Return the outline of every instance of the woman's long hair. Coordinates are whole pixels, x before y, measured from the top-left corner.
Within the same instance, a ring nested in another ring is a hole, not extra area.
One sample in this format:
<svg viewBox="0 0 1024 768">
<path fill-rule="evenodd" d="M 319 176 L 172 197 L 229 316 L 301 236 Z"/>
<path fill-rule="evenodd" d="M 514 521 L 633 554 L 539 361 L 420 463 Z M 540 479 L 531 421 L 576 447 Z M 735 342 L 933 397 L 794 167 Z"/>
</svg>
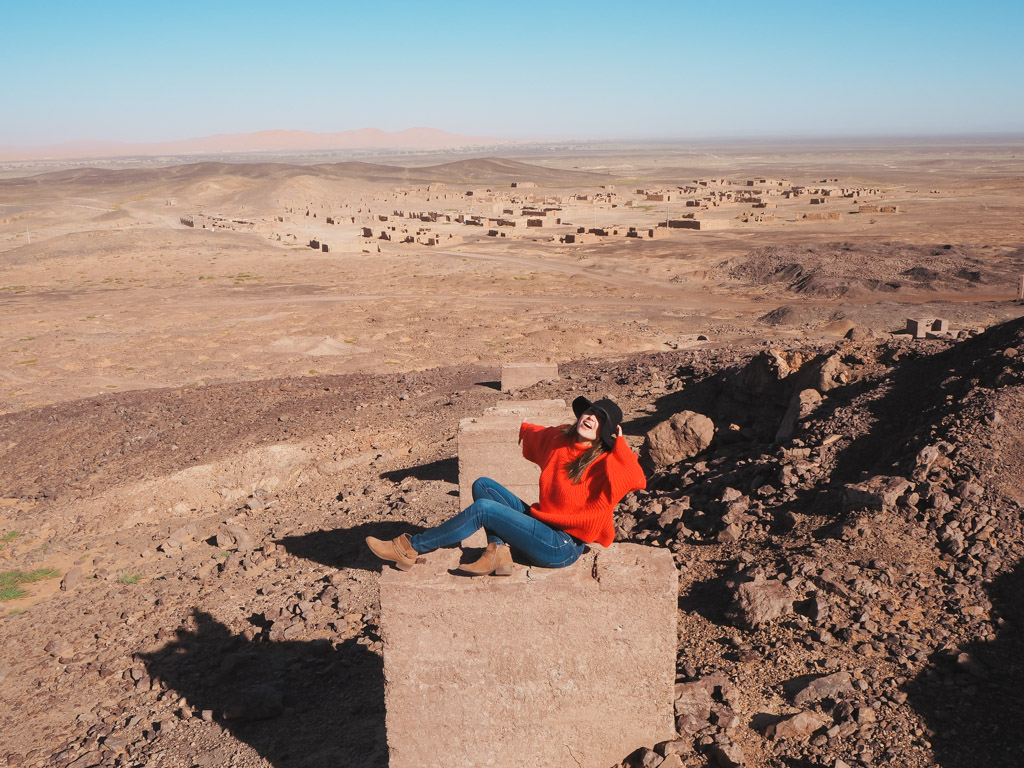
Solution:
<svg viewBox="0 0 1024 768">
<path fill-rule="evenodd" d="M 581 480 L 590 464 L 603 454 L 609 452 L 599 436 L 588 449 L 567 465 L 567 472 L 572 484 L 578 484 Z M 563 426 L 563 432 L 566 436 L 571 438 L 576 435 L 576 427 L 578 422 Z"/>
</svg>

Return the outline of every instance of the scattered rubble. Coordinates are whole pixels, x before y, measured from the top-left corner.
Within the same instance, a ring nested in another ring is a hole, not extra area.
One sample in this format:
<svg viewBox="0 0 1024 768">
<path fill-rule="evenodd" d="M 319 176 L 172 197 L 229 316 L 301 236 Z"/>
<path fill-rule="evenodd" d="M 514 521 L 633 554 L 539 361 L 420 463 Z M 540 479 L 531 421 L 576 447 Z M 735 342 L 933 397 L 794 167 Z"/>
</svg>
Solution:
<svg viewBox="0 0 1024 768">
<path fill-rule="evenodd" d="M 609 395 L 623 405 L 627 438 L 638 450 L 649 434 L 685 411 L 711 422 L 714 439 L 687 457 L 662 456 L 645 489 L 623 500 L 616 520 L 620 538 L 670 550 L 681 572 L 675 739 L 623 756 L 623 765 L 701 768 L 708 766 L 1011 766 L 1019 762 L 1024 608 L 1024 460 L 1020 451 L 1024 406 L 1024 322 L 1018 319 L 965 339 L 872 338 L 854 333 L 835 343 L 674 352 L 559 366 L 563 381 L 538 383 L 509 397 L 475 383 L 495 381 L 494 371 L 451 369 L 392 377 L 325 377 L 113 395 L 0 416 L 0 525 L 21 534 L 2 550 L 4 568 L 60 567 L 64 588 L 4 603 L 0 629 L 0 724 L 8 766 L 387 764 L 376 594 L 378 565 L 362 552 L 361 539 L 435 523 L 457 508 L 454 434 L 459 420 L 501 400 Z M 265 444 L 286 445 L 307 458 L 279 474 L 263 469 L 244 486 L 176 487 L 178 498 L 155 500 L 145 477 L 174 475 L 216 458 L 245 455 Z M 131 442 L 142 419 L 153 439 Z"/>
</svg>

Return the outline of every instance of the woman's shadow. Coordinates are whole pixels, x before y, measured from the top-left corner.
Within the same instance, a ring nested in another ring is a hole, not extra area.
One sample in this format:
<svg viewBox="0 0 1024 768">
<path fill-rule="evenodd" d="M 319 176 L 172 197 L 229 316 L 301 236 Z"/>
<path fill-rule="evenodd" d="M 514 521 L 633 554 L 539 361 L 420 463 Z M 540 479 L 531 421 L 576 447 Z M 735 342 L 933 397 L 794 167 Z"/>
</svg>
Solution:
<svg viewBox="0 0 1024 768">
<path fill-rule="evenodd" d="M 250 745 L 270 764 L 279 768 L 334 766 L 388 766 L 381 658 L 351 638 L 334 645 L 329 640 L 269 642 L 260 634 L 254 641 L 235 633 L 206 612 L 194 611 L 190 628 L 178 628 L 175 639 L 158 651 L 140 655 L 149 675 L 184 696 L 193 708 L 202 711 L 238 739 Z M 252 617 L 251 622 L 259 625 L 261 617 Z"/>
</svg>

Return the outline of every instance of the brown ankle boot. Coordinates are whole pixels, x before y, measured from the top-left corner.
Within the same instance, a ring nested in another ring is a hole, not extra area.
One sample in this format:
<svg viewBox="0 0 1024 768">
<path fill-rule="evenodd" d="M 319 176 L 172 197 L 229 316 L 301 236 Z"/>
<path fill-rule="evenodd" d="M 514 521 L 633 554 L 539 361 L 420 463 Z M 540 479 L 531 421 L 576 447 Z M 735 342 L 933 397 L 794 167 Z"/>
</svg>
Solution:
<svg viewBox="0 0 1024 768">
<path fill-rule="evenodd" d="M 371 551 L 380 559 L 391 562 L 400 570 L 410 570 L 417 562 L 418 554 L 412 547 L 407 534 L 402 535 L 390 541 L 381 540 L 374 537 L 366 537 L 366 542 Z"/>
<path fill-rule="evenodd" d="M 490 542 L 480 558 L 474 562 L 460 566 L 458 570 L 463 573 L 470 575 L 487 575 L 491 574 L 503 576 L 511 575 L 513 562 L 511 556 L 509 547 L 505 545 L 498 545 Z"/>
</svg>

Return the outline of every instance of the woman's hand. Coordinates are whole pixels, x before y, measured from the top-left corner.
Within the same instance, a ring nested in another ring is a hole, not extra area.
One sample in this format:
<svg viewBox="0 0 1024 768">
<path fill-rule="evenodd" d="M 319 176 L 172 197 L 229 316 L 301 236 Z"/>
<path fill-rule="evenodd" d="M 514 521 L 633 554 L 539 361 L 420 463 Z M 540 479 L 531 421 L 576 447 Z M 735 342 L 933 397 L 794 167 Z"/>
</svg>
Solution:
<svg viewBox="0 0 1024 768">
<path fill-rule="evenodd" d="M 617 426 L 617 437 L 622 437 L 623 435 L 621 424 Z"/>
</svg>

